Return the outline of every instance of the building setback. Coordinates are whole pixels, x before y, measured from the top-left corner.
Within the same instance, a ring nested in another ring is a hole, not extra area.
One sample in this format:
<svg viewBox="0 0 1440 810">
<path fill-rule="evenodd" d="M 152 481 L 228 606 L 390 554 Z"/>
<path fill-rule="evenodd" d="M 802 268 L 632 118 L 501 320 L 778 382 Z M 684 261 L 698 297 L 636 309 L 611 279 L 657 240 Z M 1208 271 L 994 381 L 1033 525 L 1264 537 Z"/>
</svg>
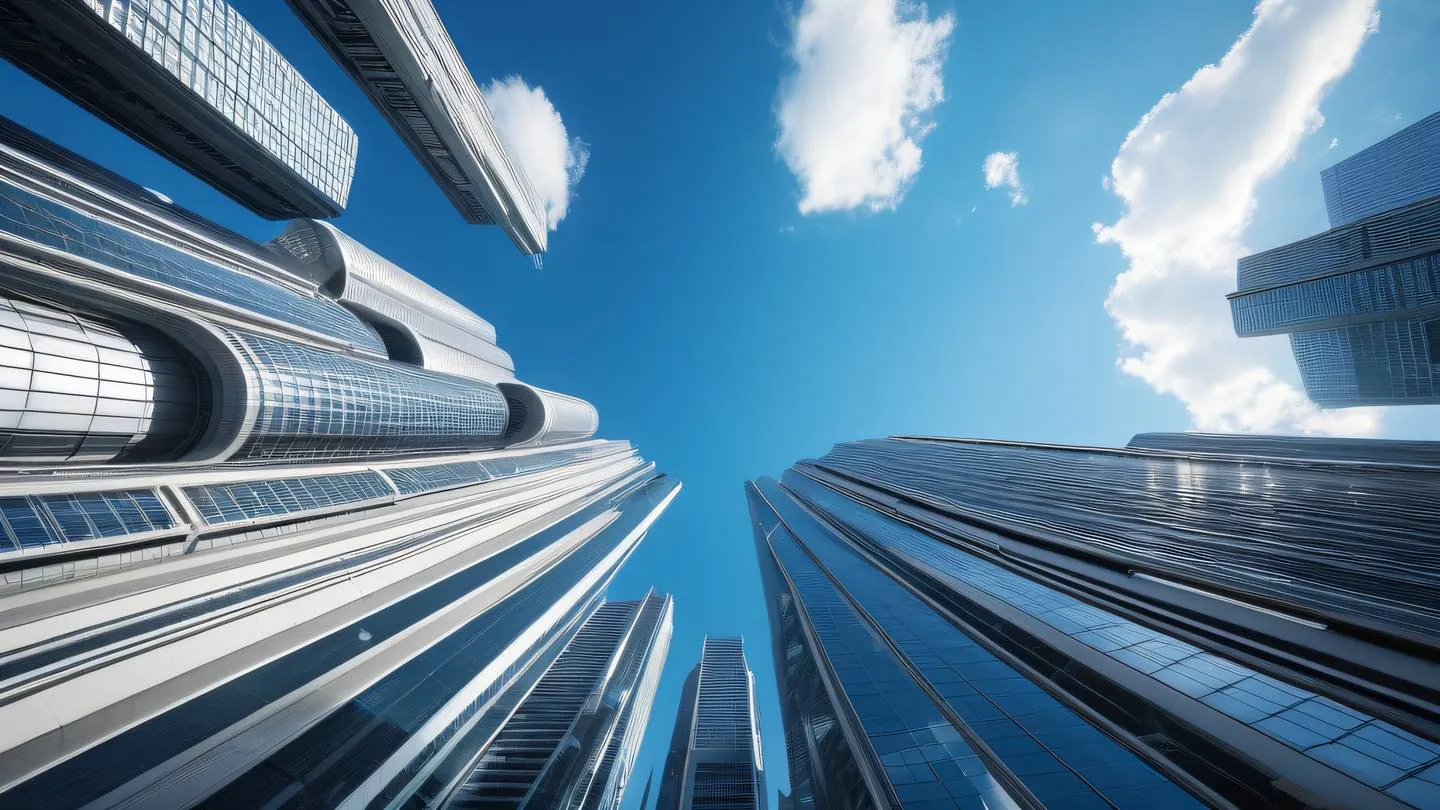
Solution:
<svg viewBox="0 0 1440 810">
<path fill-rule="evenodd" d="M 1440 403 L 1440 116 L 1438 112 L 1321 172 L 1331 231 L 1238 260 L 1238 290 L 1229 297 L 1236 334 L 1242 337 L 1288 334 L 1307 394 L 1320 407 Z"/>
<path fill-rule="evenodd" d="M 1145 434 L 1123 449 L 914 437 L 854 442 L 746 486 L 770 619 L 794 806 L 823 808 L 960 807 L 1289 807 L 1440 808 L 1440 691 L 1440 561 L 1431 551 L 1440 541 L 1436 444 L 1269 437 Z"/>
<path fill-rule="evenodd" d="M 595 441 L 596 411 L 582 400 L 520 383 L 487 322 L 339 231 L 312 221 L 293 224 L 274 244 L 250 242 L 16 125 L 0 119 L 0 807 L 354 806 L 443 803 L 461 790 L 492 742 L 596 615 L 630 615 L 625 643 L 544 772 L 546 789 L 570 791 L 584 807 L 610 807 L 622 797 L 669 635 L 669 598 L 606 604 L 605 588 L 679 489 L 622 441 Z"/>
<path fill-rule="evenodd" d="M 429 0 L 288 0 L 292 8 L 374 103 L 468 223 L 498 225 L 527 256 L 544 253 L 549 236 L 546 206 L 498 132 L 481 91 Z"/>
<path fill-rule="evenodd" d="M 222 0 L 5 0 L 0 3 L 0 54 L 59 92 L 260 215 L 271 219 L 338 216 L 346 204 L 356 163 L 357 137 L 347 123 L 244 17 Z"/>
<path fill-rule="evenodd" d="M 686 679 L 658 799 L 657 810 L 756 810 L 767 805 L 753 677 L 745 658 L 742 638 L 706 637 L 700 662 Z"/>
</svg>

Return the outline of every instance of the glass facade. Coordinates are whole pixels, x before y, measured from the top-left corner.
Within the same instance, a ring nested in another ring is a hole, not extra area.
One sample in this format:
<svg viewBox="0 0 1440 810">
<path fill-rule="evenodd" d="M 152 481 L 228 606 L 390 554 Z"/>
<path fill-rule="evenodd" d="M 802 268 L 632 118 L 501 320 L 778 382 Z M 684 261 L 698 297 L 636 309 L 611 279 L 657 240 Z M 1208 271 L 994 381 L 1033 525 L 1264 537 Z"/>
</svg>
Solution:
<svg viewBox="0 0 1440 810">
<path fill-rule="evenodd" d="M 343 355 L 255 334 L 232 332 L 228 338 L 253 375 L 259 400 L 258 412 L 247 440 L 235 457 L 246 459 L 287 458 L 345 458 L 420 451 L 460 451 L 499 445 L 509 415 L 503 396 L 495 386 L 479 381 Z"/>
<path fill-rule="evenodd" d="M 362 297 L 284 251 L 249 241 L 11 123 L 0 119 L 0 616 L 0 807 L 430 807 L 466 804 L 468 783 L 514 779 L 515 751 L 527 751 L 530 787 L 508 795 L 530 807 L 611 810 L 623 801 L 668 647 L 672 608 L 668 596 L 607 604 L 604 591 L 679 489 L 622 441 L 597 441 L 595 410 L 583 401 L 521 384 L 488 323 L 415 277 L 369 253 L 348 268 L 369 286 Z M 263 43 L 224 4 L 205 0 L 62 3 L 0 3 L 0 53 L 47 28 L 38 19 L 76 15 L 98 36 L 131 36 L 198 93 L 224 90 L 210 66 L 240 64 L 234 86 L 250 88 L 233 114 L 266 130 L 255 137 L 333 192 L 350 171 L 321 114 Z M 509 387 L 534 392 L 539 407 L 515 414 L 509 392 L 441 350 L 464 332 Z M 360 300 L 380 306 L 403 299 L 398 326 Z M 393 338 L 402 325 L 426 348 L 420 357 Z M 230 49 L 207 67 L 190 63 L 219 44 Z M 602 616 L 621 620 L 597 647 Z M 137 105 L 148 100 L 143 75 L 130 90 Z M 543 730 L 544 742 L 510 743 Z"/>
<path fill-rule="evenodd" d="M 1321 173 L 1332 229 L 1313 237 L 1238 260 L 1238 291 L 1229 296 L 1235 329 L 1241 337 L 1288 334 L 1308 397 L 1323 407 L 1440 403 L 1440 203 L 1440 114 L 1433 115 Z"/>
<path fill-rule="evenodd" d="M 710 810 L 757 810 L 767 803 L 753 677 L 745 657 L 742 638 L 706 637 L 700 661 L 687 682 L 674 733 L 657 806 L 661 810 L 706 808 Z"/>
<path fill-rule="evenodd" d="M 1308 795 L 1334 795 L 1341 806 L 1440 808 L 1440 749 L 1424 707 L 1436 667 L 1414 644 L 1434 648 L 1437 635 L 1427 620 L 1405 627 L 1409 607 L 1431 606 L 1440 573 L 1405 551 L 1370 545 L 1381 537 L 1428 544 L 1413 528 L 1437 523 L 1416 512 L 1440 478 L 1426 448 L 1324 440 L 1197 437 L 1139 436 L 1128 451 L 963 440 L 897 439 L 840 445 L 822 459 L 801 462 L 778 482 L 766 478 L 747 487 L 772 624 L 796 805 L 817 807 L 857 793 L 876 806 L 946 801 L 985 807 L 978 788 L 991 783 L 1022 806 L 1032 800 L 1054 807 L 1161 807 L 1304 804 Z M 1375 487 L 1364 496 L 1350 487 L 1396 474 L 1390 505 Z M 1341 593 L 1372 622 L 1362 630 L 1342 615 Z M 1305 562 L 1279 574 L 1275 553 Z M 888 717 L 899 738 L 876 733 L 878 718 Z M 989 775 L 969 787 L 945 774 Z M 1348 671 L 1326 670 L 1346 656 Z"/>
<path fill-rule="evenodd" d="M 221 0 L 19 0 L 7 5 L 0 53 L 48 84 L 262 215 L 277 218 L 302 215 L 335 217 L 345 207 L 356 162 L 357 138 L 347 123 L 241 14 Z"/>
</svg>

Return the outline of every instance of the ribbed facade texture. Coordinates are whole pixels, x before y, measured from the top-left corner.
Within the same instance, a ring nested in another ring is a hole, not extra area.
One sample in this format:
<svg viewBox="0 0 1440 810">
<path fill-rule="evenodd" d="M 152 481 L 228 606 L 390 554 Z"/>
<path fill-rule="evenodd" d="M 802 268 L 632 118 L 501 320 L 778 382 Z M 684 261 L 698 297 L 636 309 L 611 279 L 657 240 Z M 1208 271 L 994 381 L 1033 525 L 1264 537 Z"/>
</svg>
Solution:
<svg viewBox="0 0 1440 810">
<path fill-rule="evenodd" d="M 341 66 L 367 94 L 468 223 L 500 226 L 523 253 L 531 256 L 546 251 L 549 226 L 546 206 L 496 127 L 482 93 L 429 0 L 288 0 L 289 4 Z"/>
<path fill-rule="evenodd" d="M 657 805 L 658 810 L 757 810 L 767 806 L 753 673 L 748 668 L 741 638 L 706 637 L 700 662 L 686 681 Z"/>
<path fill-rule="evenodd" d="M 1437 448 L 1422 443 L 1144 433 L 1123 450 L 915 436 L 850 443 L 746 487 L 770 619 L 790 770 L 791 805 L 816 808 L 1048 807 L 1053 808 L 1440 808 L 1440 570 Z"/>
<path fill-rule="evenodd" d="M 598 419 L 588 402 L 520 383 L 490 324 L 343 233 L 314 221 L 294 222 L 277 241 L 261 245 L 223 228 L 0 118 L 0 807 L 374 807 L 459 805 L 611 808 L 623 797 L 669 643 L 670 597 L 605 603 L 607 585 L 679 488 L 622 442 L 593 440 Z M 529 768 L 526 791 L 469 789 L 511 766 Z"/>
<path fill-rule="evenodd" d="M 1331 231 L 1239 260 L 1238 291 L 1229 296 L 1235 329 L 1241 337 L 1288 334 L 1308 396 L 1322 407 L 1440 403 L 1440 112 L 1321 172 Z"/>
<path fill-rule="evenodd" d="M 574 810 L 620 807 L 664 663 L 673 626 L 671 598 L 652 594 L 639 601 L 605 603 L 593 612 L 567 646 L 483 749 L 467 779 L 451 797 L 448 807 L 499 810 L 507 808 L 567 808 Z"/>
<path fill-rule="evenodd" d="M 241 14 L 223 0 L 6 0 L 0 3 L 0 55 L 257 213 L 273 219 L 297 216 L 331 217 L 341 213 L 347 201 L 356 162 L 357 137 L 347 123 Z"/>
</svg>

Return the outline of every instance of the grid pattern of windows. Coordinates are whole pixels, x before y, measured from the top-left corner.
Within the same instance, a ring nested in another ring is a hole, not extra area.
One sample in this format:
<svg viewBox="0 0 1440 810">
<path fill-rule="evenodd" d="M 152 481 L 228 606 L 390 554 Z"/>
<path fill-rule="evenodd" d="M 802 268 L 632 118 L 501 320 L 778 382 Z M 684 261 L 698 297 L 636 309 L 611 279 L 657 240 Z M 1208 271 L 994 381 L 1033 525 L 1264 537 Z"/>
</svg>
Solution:
<svg viewBox="0 0 1440 810">
<path fill-rule="evenodd" d="M 482 755 L 450 806 L 457 809 L 496 810 L 518 807 L 545 773 L 546 768 L 577 720 L 607 668 L 617 653 L 635 614 L 636 602 L 609 602 L 597 609 L 500 731 Z"/>
<path fill-rule="evenodd" d="M 1322 171 L 1321 178 L 1331 227 L 1339 227 L 1391 209 L 1440 195 L 1440 112 L 1430 116 Z"/>
<path fill-rule="evenodd" d="M 204 423 L 197 415 L 198 386 L 188 359 L 157 337 L 133 329 L 128 335 L 100 322 L 46 306 L 0 297 L 0 458 L 51 462 L 64 460 L 109 461 L 122 453 L 154 460 L 173 455 L 193 440 Z"/>
<path fill-rule="evenodd" d="M 1435 345 L 1426 321 L 1413 319 L 1365 323 L 1345 327 L 1291 333 L 1291 345 L 1308 397 L 1323 407 L 1408 404 L 1429 400 L 1440 401 L 1440 346 Z"/>
<path fill-rule="evenodd" d="M 1432 310 L 1440 307 L 1440 252 L 1339 275 L 1333 275 L 1240 295 L 1231 299 L 1232 317 L 1237 334 L 1242 337 L 1340 325 L 1360 319 L 1376 319 L 1410 310 Z"/>
<path fill-rule="evenodd" d="M 385 347 L 377 335 L 344 307 L 317 294 L 310 296 L 221 266 L 5 182 L 0 182 L 0 231 L 97 263 L 119 273 L 161 284 L 267 318 L 384 355 Z"/>
<path fill-rule="evenodd" d="M 827 471 L 864 480 L 952 516 L 1021 535 L 1039 537 L 1143 571 L 1166 571 L 1186 580 L 1253 596 L 1261 603 L 1273 599 L 1320 616 L 1367 625 L 1387 634 L 1406 633 L 1432 638 L 1440 629 L 1440 605 L 1433 597 L 1440 585 L 1440 563 L 1431 552 L 1440 536 L 1440 503 L 1430 496 L 1435 480 L 1427 471 L 1395 471 L 1379 477 L 1359 466 L 1279 465 L 1243 458 L 1189 459 L 1093 448 L 1033 446 L 1007 442 L 879 440 L 839 445 L 818 464 Z"/>
<path fill-rule="evenodd" d="M 97 0 L 85 3 L 133 44 L 252 139 L 343 208 L 347 199 L 355 166 L 358 141 L 352 129 L 315 90 L 234 8 L 221 0 Z"/>
<path fill-rule="evenodd" d="M 1099 808 L 1149 805 L 1170 808 L 1199 808 L 1204 806 L 1134 753 L 1105 735 L 1022 673 L 1009 666 L 935 612 L 927 604 L 874 567 L 772 486 L 767 493 L 789 528 L 799 533 L 802 542 L 863 610 L 969 729 L 1048 807 Z M 869 512 L 851 501 L 848 508 Z"/>
<path fill-rule="evenodd" d="M 695 785 L 690 806 L 691 810 L 754 810 L 758 807 L 753 769 L 743 763 L 702 762 L 697 764 L 694 775 Z"/>
<path fill-rule="evenodd" d="M 505 428 L 507 412 L 503 394 L 491 384 L 390 363 L 356 358 L 254 334 L 230 332 L 228 338 L 255 374 L 261 406 L 249 438 L 235 457 L 240 459 L 360 457 L 419 451 L 450 451 L 471 450 L 496 445 Z"/>
<path fill-rule="evenodd" d="M 184 493 L 196 507 L 207 525 L 216 525 L 371 501 L 393 495 L 393 491 L 382 476 L 374 472 L 364 471 L 355 473 L 186 487 Z"/>
<path fill-rule="evenodd" d="M 786 476 L 785 485 L 826 516 L 883 549 L 909 559 L 959 585 L 976 588 L 1107 656 L 1366 784 L 1421 808 L 1440 807 L 1440 784 L 1435 784 L 1435 773 L 1440 773 L 1440 744 L 1424 740 L 1393 725 L 1088 604 L 939 541 L 794 473 Z M 898 620 L 917 628 L 912 616 Z M 1055 498 L 1056 488 L 1046 489 L 1047 497 Z"/>
<path fill-rule="evenodd" d="M 93 493 L 0 498 L 0 553 L 70 542 L 138 534 L 176 528 L 175 519 L 154 490 L 126 490 Z"/>
<path fill-rule="evenodd" d="M 1014 806 L 1014 800 L 998 783 L 982 759 L 869 628 L 773 512 L 767 509 L 755 514 L 762 534 L 766 535 L 775 560 L 785 572 L 831 668 L 891 786 L 905 810 L 973 809 Z"/>
<path fill-rule="evenodd" d="M 750 675 L 744 655 L 741 638 L 706 638 L 704 642 L 693 745 L 697 748 L 720 748 L 747 751 L 752 748 L 755 731 L 752 726 L 753 706 Z"/>
</svg>

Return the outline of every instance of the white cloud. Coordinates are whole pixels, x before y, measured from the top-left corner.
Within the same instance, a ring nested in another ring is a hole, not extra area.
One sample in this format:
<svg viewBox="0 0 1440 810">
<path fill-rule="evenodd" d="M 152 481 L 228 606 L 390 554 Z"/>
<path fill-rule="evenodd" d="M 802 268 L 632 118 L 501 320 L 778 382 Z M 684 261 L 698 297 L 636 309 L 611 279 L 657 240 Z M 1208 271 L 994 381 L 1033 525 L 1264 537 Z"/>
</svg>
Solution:
<svg viewBox="0 0 1440 810">
<path fill-rule="evenodd" d="M 1028 198 L 1019 176 L 1018 165 L 1018 152 L 994 152 L 985 157 L 983 168 L 986 189 L 993 189 L 1003 187 L 1008 189 L 1012 207 L 1027 204 Z"/>
<path fill-rule="evenodd" d="M 1118 245 L 1130 264 L 1116 279 L 1106 303 L 1128 346 L 1119 363 L 1122 370 L 1183 401 L 1198 429 L 1358 434 L 1377 432 L 1380 418 L 1374 409 L 1319 411 L 1290 380 L 1296 376 L 1285 338 L 1235 338 L 1225 294 L 1234 288 L 1236 258 L 1250 251 L 1241 242 L 1256 204 L 1256 187 L 1292 160 L 1302 139 L 1324 123 L 1318 105 L 1330 86 L 1349 71 L 1357 51 L 1379 22 L 1374 0 L 1259 0 L 1252 24 L 1218 64 L 1201 68 L 1178 90 L 1163 97 L 1129 134 L 1112 164 L 1109 188 L 1126 206 L 1116 223 L 1094 226 L 1098 242 Z"/>
<path fill-rule="evenodd" d="M 530 88 L 520 76 L 509 76 L 502 80 L 494 80 L 483 90 L 484 98 L 499 131 L 545 204 L 550 229 L 554 230 L 566 214 L 574 188 L 584 174 L 590 156 L 589 145 L 577 137 L 570 137 L 560 115 L 540 86 Z"/>
<path fill-rule="evenodd" d="M 806 0 L 794 22 L 788 55 L 794 70 L 782 79 L 779 96 L 776 150 L 801 184 L 800 213 L 864 209 L 875 211 L 896 208 L 922 166 L 921 143 L 933 128 L 927 114 L 945 98 L 941 72 L 955 23 L 952 14 L 929 19 L 926 6 L 906 0 Z"/>
</svg>

